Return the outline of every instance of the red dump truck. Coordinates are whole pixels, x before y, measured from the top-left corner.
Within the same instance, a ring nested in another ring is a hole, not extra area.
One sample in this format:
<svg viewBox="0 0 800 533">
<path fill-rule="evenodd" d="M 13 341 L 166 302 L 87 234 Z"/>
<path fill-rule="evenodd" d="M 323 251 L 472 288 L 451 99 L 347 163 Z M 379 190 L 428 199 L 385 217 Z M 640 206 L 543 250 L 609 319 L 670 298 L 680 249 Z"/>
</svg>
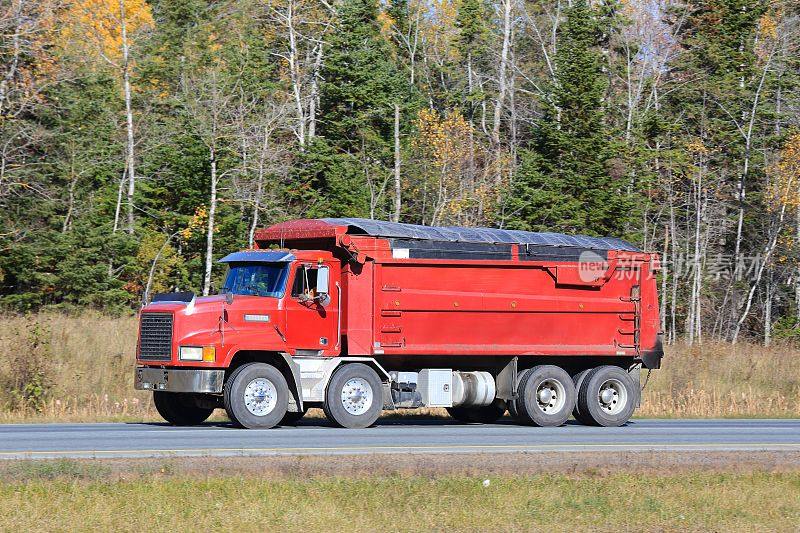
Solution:
<svg viewBox="0 0 800 533">
<path fill-rule="evenodd" d="M 309 408 L 321 407 L 333 425 L 357 429 L 373 425 L 383 410 L 441 406 L 461 422 L 492 423 L 508 412 L 519 423 L 542 426 L 561 426 L 572 414 L 580 423 L 616 427 L 628 421 L 640 401 L 639 369 L 659 369 L 662 355 L 656 284 L 657 257 L 619 239 L 481 228 L 434 227 L 346 218 L 288 221 L 256 232 L 255 249 L 233 253 L 220 260 L 230 266 L 219 296 L 197 297 L 191 293 L 159 294 L 141 310 L 135 374 L 136 389 L 153 391 L 155 406 L 164 419 L 175 425 L 200 424 L 217 408 L 224 408 L 233 423 L 243 428 L 263 428 L 296 423 Z"/>
</svg>

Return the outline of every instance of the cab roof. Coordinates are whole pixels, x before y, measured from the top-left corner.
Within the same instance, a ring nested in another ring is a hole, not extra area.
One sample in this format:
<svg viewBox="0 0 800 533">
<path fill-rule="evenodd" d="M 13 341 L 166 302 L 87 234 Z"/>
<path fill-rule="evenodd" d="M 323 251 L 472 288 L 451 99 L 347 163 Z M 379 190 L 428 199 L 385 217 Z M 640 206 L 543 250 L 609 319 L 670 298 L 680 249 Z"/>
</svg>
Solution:
<svg viewBox="0 0 800 533">
<path fill-rule="evenodd" d="M 246 251 L 235 252 L 228 255 L 219 260 L 220 263 L 256 262 L 267 262 L 271 263 L 278 262 L 291 262 L 296 258 L 293 254 L 283 251 L 259 250 L 250 250 Z"/>
</svg>

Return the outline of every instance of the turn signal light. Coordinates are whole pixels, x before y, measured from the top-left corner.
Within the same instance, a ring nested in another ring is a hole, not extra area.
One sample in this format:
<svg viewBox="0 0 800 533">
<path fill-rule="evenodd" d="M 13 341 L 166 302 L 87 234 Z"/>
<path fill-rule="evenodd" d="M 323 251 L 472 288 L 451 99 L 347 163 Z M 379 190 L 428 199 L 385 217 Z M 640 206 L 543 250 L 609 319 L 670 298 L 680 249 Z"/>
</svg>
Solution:
<svg viewBox="0 0 800 533">
<path fill-rule="evenodd" d="M 215 346 L 203 346 L 202 355 L 202 360 L 205 362 L 215 362 Z"/>
</svg>

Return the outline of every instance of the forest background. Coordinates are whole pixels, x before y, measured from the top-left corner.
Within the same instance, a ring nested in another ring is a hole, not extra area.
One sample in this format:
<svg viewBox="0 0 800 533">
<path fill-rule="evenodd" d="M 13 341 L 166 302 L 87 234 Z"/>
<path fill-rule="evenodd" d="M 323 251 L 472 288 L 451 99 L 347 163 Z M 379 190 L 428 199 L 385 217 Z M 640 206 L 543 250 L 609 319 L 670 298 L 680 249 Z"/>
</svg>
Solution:
<svg viewBox="0 0 800 533">
<path fill-rule="evenodd" d="M 254 228 L 296 217 L 355 216 L 433 225 L 488 226 L 623 237 L 661 255 L 660 302 L 666 341 L 795 342 L 800 336 L 800 4 L 790 0 L 334 0 L 2 0 L 0 11 L 0 306 L 8 312 L 99 310 L 104 313 L 130 314 L 148 294 L 172 290 L 215 291 L 224 271 L 214 260 L 231 251 L 252 245 Z"/>
</svg>

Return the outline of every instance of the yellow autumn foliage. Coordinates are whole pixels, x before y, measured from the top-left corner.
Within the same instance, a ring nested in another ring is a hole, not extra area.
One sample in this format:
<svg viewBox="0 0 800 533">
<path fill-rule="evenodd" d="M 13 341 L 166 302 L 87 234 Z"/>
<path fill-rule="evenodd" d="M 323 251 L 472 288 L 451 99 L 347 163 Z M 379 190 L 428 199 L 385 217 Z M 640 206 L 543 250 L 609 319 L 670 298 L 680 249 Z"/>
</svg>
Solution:
<svg viewBox="0 0 800 533">
<path fill-rule="evenodd" d="M 195 232 L 203 228 L 208 217 L 208 211 L 206 206 L 202 206 L 197 207 L 194 214 L 185 228 L 179 232 L 181 239 L 185 242 L 192 238 Z"/>
<path fill-rule="evenodd" d="M 88 53 L 99 53 L 112 60 L 118 60 L 122 54 L 122 16 L 123 10 L 126 30 L 129 39 L 139 29 L 153 24 L 152 12 L 146 0 L 72 0 L 62 15 L 61 36 L 66 46 L 89 47 Z"/>
<path fill-rule="evenodd" d="M 709 152 L 708 148 L 705 145 L 700 139 L 693 139 L 686 143 L 686 148 L 688 152 L 700 156 L 707 155 Z"/>
<path fill-rule="evenodd" d="M 428 154 L 438 168 L 444 167 L 451 168 L 457 167 L 464 163 L 467 152 L 471 126 L 457 110 L 441 116 L 435 111 L 425 108 L 419 112 L 417 123 L 419 136 L 416 142 L 417 146 Z"/>
<path fill-rule="evenodd" d="M 499 187 L 503 186 L 495 177 L 506 174 L 504 170 L 509 162 L 503 154 L 490 154 L 473 127 L 457 109 L 442 114 L 426 108 L 419 112 L 416 122 L 417 133 L 412 143 L 418 162 L 422 178 L 411 191 L 412 195 L 429 190 L 435 195 L 434 222 L 471 225 L 485 222 L 493 213 L 499 198 Z"/>
<path fill-rule="evenodd" d="M 779 161 L 771 166 L 770 170 L 773 178 L 767 192 L 768 206 L 769 210 L 777 210 L 784 206 L 788 209 L 800 209 L 800 133 L 796 133 L 787 139 L 781 151 Z"/>
<path fill-rule="evenodd" d="M 759 37 L 770 39 L 777 39 L 778 23 L 775 15 L 768 12 L 762 16 L 759 22 Z"/>
<path fill-rule="evenodd" d="M 460 0 L 433 0 L 429 3 L 416 4 L 417 0 L 412 0 L 410 4 L 414 10 L 420 10 L 423 14 L 419 21 L 420 38 L 424 41 L 432 54 L 439 57 L 443 60 L 454 61 L 458 59 L 458 51 L 453 45 L 458 33 L 455 23 Z"/>
</svg>

